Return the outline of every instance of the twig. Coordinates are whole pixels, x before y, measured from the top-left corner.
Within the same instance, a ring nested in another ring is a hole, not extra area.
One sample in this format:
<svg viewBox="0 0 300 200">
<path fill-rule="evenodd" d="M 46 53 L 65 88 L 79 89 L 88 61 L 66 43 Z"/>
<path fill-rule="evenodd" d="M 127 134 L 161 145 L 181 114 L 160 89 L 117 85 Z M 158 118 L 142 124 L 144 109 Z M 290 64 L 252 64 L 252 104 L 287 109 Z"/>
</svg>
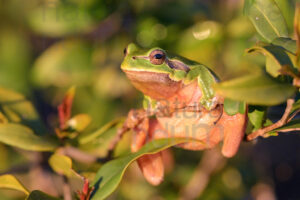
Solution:
<svg viewBox="0 0 300 200">
<path fill-rule="evenodd" d="M 199 164 L 192 176 L 192 177 L 185 187 L 181 190 L 179 199 L 182 200 L 191 200 L 195 199 L 201 195 L 201 194 L 204 190 L 209 182 L 210 176 L 225 165 L 226 159 L 220 154 L 219 150 L 213 149 L 205 151 Z"/>
<path fill-rule="evenodd" d="M 109 160 L 107 157 L 102 158 L 82 151 L 74 147 L 69 146 L 67 147 L 62 147 L 64 148 L 60 149 L 61 153 L 74 159 L 75 160 L 76 160 L 83 163 L 88 163 L 101 162 L 101 163 L 105 162 Z"/>
<path fill-rule="evenodd" d="M 122 138 L 125 133 L 130 130 L 127 126 L 123 126 L 122 128 L 118 129 L 116 136 L 113 140 L 109 146 L 108 151 L 108 155 L 107 153 L 106 159 L 109 160 L 112 158 L 113 154 L 113 152 L 118 143 Z"/>
<path fill-rule="evenodd" d="M 293 103 L 296 101 L 293 99 L 288 99 L 287 101 L 287 105 L 284 114 L 280 120 L 273 124 L 264 128 L 258 130 L 248 135 L 247 138 L 248 141 L 254 140 L 256 138 L 260 136 L 264 136 L 266 133 L 271 131 L 286 124 L 289 120 L 289 115 L 292 109 Z"/>
<path fill-rule="evenodd" d="M 72 195 L 71 190 L 68 179 L 66 176 L 63 176 L 63 192 L 64 200 L 72 200 Z"/>
</svg>

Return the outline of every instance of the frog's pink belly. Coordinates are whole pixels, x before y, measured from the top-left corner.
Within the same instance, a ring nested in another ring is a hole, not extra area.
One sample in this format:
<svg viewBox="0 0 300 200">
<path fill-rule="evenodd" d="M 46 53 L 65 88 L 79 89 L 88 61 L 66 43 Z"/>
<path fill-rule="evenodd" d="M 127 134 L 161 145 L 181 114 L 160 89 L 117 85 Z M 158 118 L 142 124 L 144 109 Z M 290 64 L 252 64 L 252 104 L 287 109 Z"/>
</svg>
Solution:
<svg viewBox="0 0 300 200">
<path fill-rule="evenodd" d="M 211 148 L 215 146 L 219 141 L 223 139 L 223 134 L 212 134 L 212 132 L 216 132 L 216 129 L 218 126 L 214 124 L 219 120 L 219 113 L 211 114 L 213 113 L 190 112 L 177 112 L 171 116 L 173 117 L 157 117 L 160 126 L 157 127 L 153 135 L 156 138 L 174 137 L 179 138 L 189 138 L 198 140 L 200 141 L 187 143 L 180 145 L 180 147 L 191 150 L 200 150 L 206 148 Z M 217 132 L 222 133 L 222 130 Z"/>
<path fill-rule="evenodd" d="M 234 155 L 237 151 L 240 143 L 243 137 L 246 126 L 247 119 L 246 118 L 246 114 L 237 114 L 233 116 L 228 116 L 224 110 L 220 119 L 218 113 L 214 113 L 210 112 L 202 115 L 199 113 L 194 114 L 190 112 L 188 113 L 176 113 L 178 114 L 171 117 L 159 117 L 151 122 L 153 127 L 151 131 L 154 138 L 164 138 L 169 137 L 186 138 L 190 138 L 195 139 L 200 141 L 187 143 L 180 145 L 180 147 L 191 150 L 201 150 L 207 148 L 212 148 L 222 140 L 224 139 L 224 143 L 222 151 L 225 156 L 230 157 Z"/>
</svg>

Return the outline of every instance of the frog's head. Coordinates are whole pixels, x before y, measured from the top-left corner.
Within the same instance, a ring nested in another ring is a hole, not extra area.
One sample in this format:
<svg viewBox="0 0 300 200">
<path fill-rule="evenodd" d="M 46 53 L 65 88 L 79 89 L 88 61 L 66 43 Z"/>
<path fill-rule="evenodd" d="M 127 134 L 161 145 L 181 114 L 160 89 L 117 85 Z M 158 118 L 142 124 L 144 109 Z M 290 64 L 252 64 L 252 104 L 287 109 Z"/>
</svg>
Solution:
<svg viewBox="0 0 300 200">
<path fill-rule="evenodd" d="M 132 43 L 128 45 L 128 47 L 124 49 L 125 58 L 121 65 L 121 69 L 125 72 L 127 76 L 135 87 L 146 95 L 150 96 L 151 98 L 156 99 L 168 98 L 178 91 L 182 84 L 181 80 L 183 80 L 189 70 L 190 70 L 189 65 L 195 63 L 193 62 L 178 56 L 171 54 L 160 48 L 152 48 L 148 50 L 142 49 Z"/>
</svg>

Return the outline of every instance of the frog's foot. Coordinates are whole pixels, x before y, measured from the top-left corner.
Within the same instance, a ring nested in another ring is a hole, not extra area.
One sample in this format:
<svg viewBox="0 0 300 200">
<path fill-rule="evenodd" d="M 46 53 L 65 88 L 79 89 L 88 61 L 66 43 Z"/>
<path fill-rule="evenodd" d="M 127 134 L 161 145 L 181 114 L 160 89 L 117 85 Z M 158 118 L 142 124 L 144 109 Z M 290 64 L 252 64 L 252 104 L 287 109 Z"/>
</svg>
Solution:
<svg viewBox="0 0 300 200">
<path fill-rule="evenodd" d="M 111 159 L 113 152 L 115 148 L 118 143 L 122 138 L 125 133 L 130 130 L 133 129 L 139 125 L 144 119 L 148 117 L 147 112 L 143 109 L 137 109 L 139 110 L 132 109 L 128 114 L 128 115 L 123 125 L 120 129 L 117 130 L 117 133 L 115 137 L 111 143 L 109 147 L 108 152 L 107 159 Z"/>
<path fill-rule="evenodd" d="M 143 174 L 147 181 L 153 185 L 158 185 L 163 181 L 164 173 L 164 165 L 162 156 L 162 152 L 159 152 L 155 154 L 145 155 L 137 159 L 138 164 Z M 133 129 L 135 134 L 134 135 L 131 146 L 131 151 L 134 152 L 138 151 L 144 144 L 153 139 L 153 134 L 149 131 L 154 129 L 149 128 L 149 120 L 150 119 L 146 118 L 144 120 Z M 150 125 L 151 127 L 151 122 Z"/>
<path fill-rule="evenodd" d="M 247 113 L 243 114 L 238 113 L 238 114 L 231 116 L 227 115 L 225 111 L 222 113 L 224 113 L 217 125 L 221 128 L 220 129 L 215 131 L 219 133 L 224 135 L 224 138 L 222 150 L 222 154 L 226 157 L 233 157 L 237 152 L 244 135 L 247 123 Z M 223 133 L 219 132 L 222 131 Z"/>
</svg>

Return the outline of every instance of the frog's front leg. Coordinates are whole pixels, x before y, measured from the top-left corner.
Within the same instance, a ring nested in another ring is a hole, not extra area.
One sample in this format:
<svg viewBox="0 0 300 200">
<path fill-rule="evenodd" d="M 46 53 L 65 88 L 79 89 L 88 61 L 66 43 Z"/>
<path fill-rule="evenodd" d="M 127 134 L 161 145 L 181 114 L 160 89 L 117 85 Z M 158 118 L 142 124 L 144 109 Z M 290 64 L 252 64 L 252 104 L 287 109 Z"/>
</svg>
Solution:
<svg viewBox="0 0 300 200">
<path fill-rule="evenodd" d="M 162 152 L 160 152 L 153 154 L 145 155 L 137 159 L 138 165 L 147 181 L 153 185 L 157 185 L 161 183 L 163 181 L 164 173 L 164 165 L 162 156 Z M 136 152 L 146 143 L 152 140 L 153 138 L 153 132 L 154 134 L 156 128 L 154 123 L 153 122 L 154 119 L 149 120 L 149 118 L 144 118 L 138 125 L 133 128 L 134 133 L 133 138 L 131 145 L 131 150 L 132 152 Z"/>
</svg>

